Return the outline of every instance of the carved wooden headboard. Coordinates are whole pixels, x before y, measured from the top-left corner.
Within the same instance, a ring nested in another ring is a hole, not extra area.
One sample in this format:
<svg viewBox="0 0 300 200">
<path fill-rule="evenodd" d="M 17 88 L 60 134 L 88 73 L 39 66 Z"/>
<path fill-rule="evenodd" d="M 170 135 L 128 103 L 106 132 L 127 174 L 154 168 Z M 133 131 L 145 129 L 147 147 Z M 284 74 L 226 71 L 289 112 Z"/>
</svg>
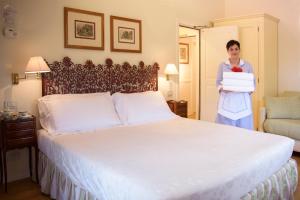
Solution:
<svg viewBox="0 0 300 200">
<path fill-rule="evenodd" d="M 112 59 L 106 59 L 105 65 L 95 65 L 92 61 L 88 60 L 85 64 L 74 64 L 69 57 L 64 57 L 60 63 L 56 61 L 52 64 L 48 64 L 52 72 L 42 74 L 42 95 L 60 94 L 79 93 L 84 93 L 105 92 L 110 91 L 111 93 L 120 92 L 130 93 L 133 92 L 140 92 L 152 90 L 154 91 L 158 90 L 158 74 L 159 66 L 156 62 L 152 65 L 145 65 L 142 61 L 137 65 L 130 65 L 127 61 L 122 64 L 113 64 Z"/>
</svg>

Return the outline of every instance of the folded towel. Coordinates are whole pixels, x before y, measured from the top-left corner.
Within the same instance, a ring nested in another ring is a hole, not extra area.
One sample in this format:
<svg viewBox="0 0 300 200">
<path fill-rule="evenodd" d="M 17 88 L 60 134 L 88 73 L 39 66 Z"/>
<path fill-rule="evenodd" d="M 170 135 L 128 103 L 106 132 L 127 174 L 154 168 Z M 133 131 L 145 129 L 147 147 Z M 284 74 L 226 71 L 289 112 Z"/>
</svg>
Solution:
<svg viewBox="0 0 300 200">
<path fill-rule="evenodd" d="M 236 92 L 253 92 L 254 90 L 254 86 L 247 86 L 249 87 L 245 86 L 231 86 L 223 85 L 223 90 L 231 91 Z"/>
<path fill-rule="evenodd" d="M 254 78 L 254 75 L 252 73 L 236 72 L 223 72 L 223 80 L 230 78 L 230 79 L 245 80 L 252 80 L 253 82 Z"/>
<path fill-rule="evenodd" d="M 245 87 L 249 86 L 253 87 L 254 85 L 254 81 L 252 80 L 248 80 L 232 79 L 227 79 L 227 78 L 222 81 L 223 86 L 247 86 Z"/>
</svg>

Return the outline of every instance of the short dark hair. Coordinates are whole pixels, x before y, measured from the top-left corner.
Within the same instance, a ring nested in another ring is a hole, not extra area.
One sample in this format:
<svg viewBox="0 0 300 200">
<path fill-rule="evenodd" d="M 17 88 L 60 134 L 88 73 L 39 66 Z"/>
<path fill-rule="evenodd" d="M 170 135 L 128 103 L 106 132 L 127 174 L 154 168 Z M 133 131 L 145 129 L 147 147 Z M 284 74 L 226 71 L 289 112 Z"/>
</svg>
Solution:
<svg viewBox="0 0 300 200">
<path fill-rule="evenodd" d="M 230 47 L 234 45 L 237 45 L 240 50 L 240 43 L 238 41 L 234 40 L 229 40 L 231 41 L 228 41 L 226 45 L 226 48 L 228 51 Z"/>
</svg>

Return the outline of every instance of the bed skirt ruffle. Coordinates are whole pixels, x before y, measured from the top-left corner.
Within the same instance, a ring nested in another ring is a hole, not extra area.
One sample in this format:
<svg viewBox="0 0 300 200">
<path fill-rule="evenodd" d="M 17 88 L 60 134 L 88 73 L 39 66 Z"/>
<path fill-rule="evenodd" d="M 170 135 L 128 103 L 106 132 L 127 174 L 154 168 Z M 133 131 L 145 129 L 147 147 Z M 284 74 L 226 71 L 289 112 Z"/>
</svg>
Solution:
<svg viewBox="0 0 300 200">
<path fill-rule="evenodd" d="M 298 182 L 298 177 L 297 164 L 295 160 L 291 159 L 282 167 L 282 168 L 262 183 L 260 184 L 253 190 L 241 198 L 243 200 L 293 200 L 294 198 L 294 193 L 296 190 Z"/>
<path fill-rule="evenodd" d="M 56 166 L 46 155 L 41 152 L 39 152 L 39 177 L 41 189 L 41 192 L 48 195 L 53 199 L 62 200 L 97 200 L 92 194 L 84 189 L 81 188 L 73 183 L 72 182 L 63 172 L 59 170 Z"/>
<path fill-rule="evenodd" d="M 39 154 L 39 176 L 41 188 L 41 192 L 45 194 L 50 195 L 51 198 L 59 200 L 97 200 L 93 195 L 86 190 L 74 184 L 63 172 L 59 170 L 53 162 L 44 154 L 41 151 Z M 295 160 L 291 159 L 281 169 L 255 188 L 255 189 L 245 195 L 240 199 L 244 200 L 293 200 L 294 193 L 297 187 L 298 179 L 297 164 Z"/>
</svg>

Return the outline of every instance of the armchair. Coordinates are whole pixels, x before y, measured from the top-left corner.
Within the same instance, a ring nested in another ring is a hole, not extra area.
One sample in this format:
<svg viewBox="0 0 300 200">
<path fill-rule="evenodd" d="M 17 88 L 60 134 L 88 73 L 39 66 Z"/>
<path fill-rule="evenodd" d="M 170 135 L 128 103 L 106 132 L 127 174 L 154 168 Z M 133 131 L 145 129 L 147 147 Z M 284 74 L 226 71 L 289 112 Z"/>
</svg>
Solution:
<svg viewBox="0 0 300 200">
<path fill-rule="evenodd" d="M 259 130 L 265 132 L 284 136 L 289 137 L 295 140 L 294 151 L 300 152 L 300 92 L 284 92 L 283 95 L 276 97 L 265 97 L 265 107 L 260 108 L 259 126 Z"/>
</svg>

